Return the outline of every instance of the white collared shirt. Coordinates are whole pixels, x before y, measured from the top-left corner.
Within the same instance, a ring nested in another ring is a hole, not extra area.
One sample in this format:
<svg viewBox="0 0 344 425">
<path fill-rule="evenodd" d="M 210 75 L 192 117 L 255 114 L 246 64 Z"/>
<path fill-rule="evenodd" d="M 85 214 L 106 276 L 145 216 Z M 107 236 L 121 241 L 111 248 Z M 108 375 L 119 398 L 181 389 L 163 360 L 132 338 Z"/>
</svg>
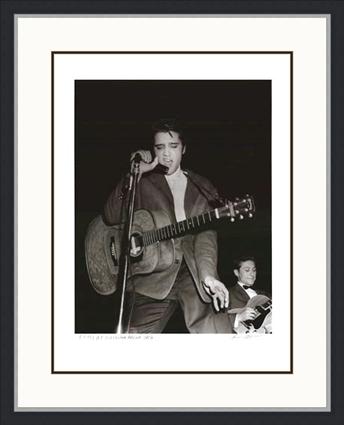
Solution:
<svg viewBox="0 0 344 425">
<path fill-rule="evenodd" d="M 187 178 L 182 171 L 180 167 L 171 175 L 165 175 L 166 180 L 169 186 L 173 196 L 174 204 L 174 208 L 176 219 L 177 221 L 181 221 L 186 219 L 184 204 L 185 193 L 187 184 Z"/>
<path fill-rule="evenodd" d="M 239 281 L 238 282 L 238 283 L 247 294 L 248 295 L 250 299 L 257 295 L 257 292 L 253 289 L 249 288 L 245 289 L 243 286 L 244 284 Z"/>
</svg>

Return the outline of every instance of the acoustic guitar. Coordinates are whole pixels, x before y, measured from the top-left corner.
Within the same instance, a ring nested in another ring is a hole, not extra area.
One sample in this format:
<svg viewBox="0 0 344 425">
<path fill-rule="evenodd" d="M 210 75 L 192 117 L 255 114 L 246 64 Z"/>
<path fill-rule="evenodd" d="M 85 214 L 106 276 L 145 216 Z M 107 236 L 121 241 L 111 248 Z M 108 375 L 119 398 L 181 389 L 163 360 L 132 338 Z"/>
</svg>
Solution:
<svg viewBox="0 0 344 425">
<path fill-rule="evenodd" d="M 239 322 L 238 327 L 235 329 L 236 333 L 242 334 L 259 333 L 272 333 L 272 302 L 270 298 L 264 295 L 259 294 L 249 299 L 245 307 L 241 308 L 230 309 L 228 312 L 230 314 L 236 314 L 240 313 L 247 307 L 254 309 L 255 313 L 254 319 L 245 321 L 243 322 Z"/>
<path fill-rule="evenodd" d="M 132 231 L 130 238 L 130 264 L 129 277 L 139 274 L 147 274 L 165 270 L 172 265 L 175 259 L 174 244 L 174 239 L 192 232 L 224 217 L 228 217 L 232 223 L 238 218 L 252 217 L 255 210 L 253 198 L 248 195 L 244 198 L 233 202 L 228 201 L 225 205 L 179 222 L 171 223 L 167 214 L 162 211 L 148 211 L 144 209 L 135 210 Z M 105 224 L 101 216 L 97 216 L 89 225 L 85 240 L 85 254 L 88 273 L 91 284 L 97 293 L 107 295 L 114 293 L 117 288 L 117 282 L 121 260 L 122 244 L 124 225 L 120 224 L 109 226 Z"/>
</svg>

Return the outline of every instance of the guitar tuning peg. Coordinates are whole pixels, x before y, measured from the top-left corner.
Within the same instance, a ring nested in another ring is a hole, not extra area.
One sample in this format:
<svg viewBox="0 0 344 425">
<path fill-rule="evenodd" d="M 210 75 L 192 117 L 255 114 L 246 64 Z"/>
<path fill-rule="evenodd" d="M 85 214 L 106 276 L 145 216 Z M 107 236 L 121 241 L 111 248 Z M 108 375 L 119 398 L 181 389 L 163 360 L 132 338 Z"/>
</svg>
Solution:
<svg viewBox="0 0 344 425">
<path fill-rule="evenodd" d="M 251 214 L 250 212 L 248 215 L 249 218 L 252 218 L 253 216 L 252 212 Z"/>
<path fill-rule="evenodd" d="M 233 217 L 231 217 L 230 221 L 233 222 L 235 221 L 235 218 Z"/>
<path fill-rule="evenodd" d="M 244 218 L 242 214 L 239 215 L 240 220 L 242 220 Z"/>
</svg>

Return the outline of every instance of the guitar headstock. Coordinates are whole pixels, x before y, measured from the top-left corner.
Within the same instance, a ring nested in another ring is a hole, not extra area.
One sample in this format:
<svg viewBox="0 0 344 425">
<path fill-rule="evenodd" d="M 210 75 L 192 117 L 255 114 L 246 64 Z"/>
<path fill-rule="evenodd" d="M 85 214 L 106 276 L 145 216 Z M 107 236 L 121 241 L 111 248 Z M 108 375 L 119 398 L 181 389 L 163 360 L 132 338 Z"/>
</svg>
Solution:
<svg viewBox="0 0 344 425">
<path fill-rule="evenodd" d="M 233 223 L 237 218 L 241 220 L 245 218 L 252 218 L 254 214 L 255 210 L 255 206 L 253 196 L 247 195 L 243 198 L 236 198 L 235 201 L 226 201 L 226 205 L 218 209 L 220 217 L 230 217 L 230 219 Z"/>
</svg>

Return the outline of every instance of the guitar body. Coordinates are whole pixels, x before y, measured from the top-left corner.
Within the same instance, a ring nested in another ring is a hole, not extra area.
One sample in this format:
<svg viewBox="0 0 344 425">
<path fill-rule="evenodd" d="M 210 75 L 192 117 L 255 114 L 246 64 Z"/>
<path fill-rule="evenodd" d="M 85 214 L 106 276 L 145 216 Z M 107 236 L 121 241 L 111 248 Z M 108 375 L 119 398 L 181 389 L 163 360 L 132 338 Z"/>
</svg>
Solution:
<svg viewBox="0 0 344 425">
<path fill-rule="evenodd" d="M 256 314 L 255 319 L 246 321 L 238 324 L 237 333 L 243 333 L 247 334 L 254 333 L 271 333 L 272 321 L 272 303 L 270 298 L 264 295 L 256 295 L 247 302 L 246 307 L 249 307 L 255 310 Z M 244 309 L 236 309 L 238 313 Z"/>
<path fill-rule="evenodd" d="M 175 262 L 175 250 L 174 239 L 198 228 L 222 217 L 230 218 L 233 223 L 238 216 L 240 220 L 247 216 L 252 219 L 255 208 L 253 198 L 247 195 L 244 199 L 226 203 L 222 206 L 194 217 L 190 217 L 176 223 L 172 223 L 167 213 L 163 211 L 149 211 L 142 209 L 134 211 L 132 231 L 129 239 L 130 245 L 130 264 L 128 272 L 128 278 L 138 275 L 143 275 L 166 270 Z M 97 293 L 108 296 L 116 291 L 118 284 L 118 276 L 121 271 L 121 267 L 124 256 L 122 254 L 124 228 L 123 224 L 107 226 L 101 216 L 97 216 L 89 225 L 85 240 L 85 254 L 88 273 L 91 284 Z"/>
<path fill-rule="evenodd" d="M 116 291 L 118 284 L 118 277 L 121 260 L 122 240 L 124 227 L 120 224 L 109 226 L 105 224 L 101 216 L 97 216 L 90 224 L 87 230 L 85 241 L 85 254 L 88 273 L 91 284 L 97 293 L 104 295 L 109 295 Z M 175 256 L 173 239 L 159 242 L 146 246 L 140 243 L 140 236 L 144 232 L 152 231 L 159 227 L 168 225 L 170 222 L 168 215 L 162 212 L 152 212 L 142 209 L 135 211 L 133 220 L 132 235 L 131 258 L 128 276 L 130 277 L 139 274 L 148 274 L 154 272 L 163 271 L 172 265 Z"/>
</svg>

